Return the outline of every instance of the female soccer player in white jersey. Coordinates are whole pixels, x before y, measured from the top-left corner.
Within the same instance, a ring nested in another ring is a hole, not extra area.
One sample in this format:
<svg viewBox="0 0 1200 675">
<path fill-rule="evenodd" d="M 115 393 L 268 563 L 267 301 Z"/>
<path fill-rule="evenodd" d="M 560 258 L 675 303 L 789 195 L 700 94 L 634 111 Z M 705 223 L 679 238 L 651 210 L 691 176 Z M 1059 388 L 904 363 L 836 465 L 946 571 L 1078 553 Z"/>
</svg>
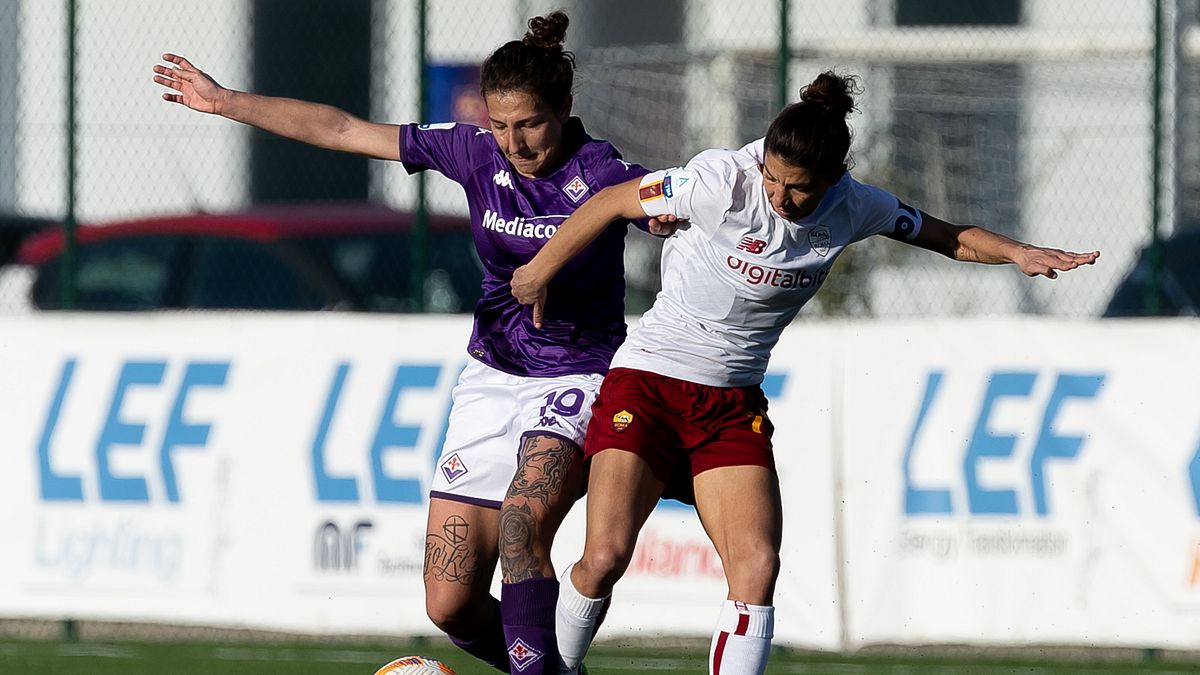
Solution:
<svg viewBox="0 0 1200 675">
<path fill-rule="evenodd" d="M 618 351 L 595 404 L 584 450 L 591 462 L 585 550 L 581 559 L 563 574 L 557 613 L 560 651 L 567 669 L 577 667 L 590 641 L 594 619 L 630 561 L 639 530 L 662 494 L 693 501 L 722 561 L 729 588 L 710 647 L 710 672 L 726 675 L 764 672 L 773 631 L 773 593 L 778 573 L 782 528 L 780 490 L 773 460 L 767 402 L 760 388 L 771 350 L 785 328 L 826 279 L 837 256 L 848 245 L 878 233 L 964 261 L 1017 264 L 1026 275 L 1055 278 L 1058 272 L 1095 262 L 1099 252 L 1081 254 L 1027 245 L 981 228 L 953 225 L 912 208 L 884 190 L 853 180 L 846 167 L 851 135 L 845 119 L 854 107 L 857 80 L 824 72 L 773 120 L 765 138 L 738 151 L 712 150 L 699 154 L 684 167 L 655 172 L 599 193 L 573 214 L 532 261 L 513 274 L 512 292 L 520 302 L 534 305 L 535 323 L 549 283 L 564 263 L 613 220 L 669 213 L 692 222 L 665 242 L 662 258 L 662 292 Z"/>
<path fill-rule="evenodd" d="M 645 168 L 624 161 L 609 143 L 589 137 L 578 118 L 570 116 L 574 59 L 562 46 L 569 20 L 562 11 L 531 19 L 525 39 L 510 41 L 491 54 L 481 68 L 481 84 L 491 124 L 488 130 L 464 124 L 398 125 L 368 122 L 331 107 L 292 99 L 256 95 L 224 88 L 179 55 L 163 55 L 170 66 L 156 65 L 154 81 L 171 89 L 163 98 L 202 112 L 212 113 L 317 146 L 402 162 L 410 172 L 435 169 L 463 186 L 469 201 L 475 244 L 484 267 L 483 296 L 475 310 L 475 327 L 467 348 L 470 359 L 454 390 L 450 424 L 430 491 L 424 575 L 427 614 L 458 646 L 502 671 L 529 674 L 558 671 L 554 622 L 558 585 L 549 554 L 555 532 L 583 489 L 582 442 L 592 403 L 612 355 L 624 337 L 623 221 L 606 230 L 553 286 L 560 301 L 536 327 L 510 294 L 508 283 L 512 270 L 532 258 L 556 228 L 590 193 L 646 174 Z M 500 602 L 491 596 L 490 588 L 498 558 L 503 578 Z M 672 228 L 668 219 L 649 225 L 661 234 Z"/>
</svg>

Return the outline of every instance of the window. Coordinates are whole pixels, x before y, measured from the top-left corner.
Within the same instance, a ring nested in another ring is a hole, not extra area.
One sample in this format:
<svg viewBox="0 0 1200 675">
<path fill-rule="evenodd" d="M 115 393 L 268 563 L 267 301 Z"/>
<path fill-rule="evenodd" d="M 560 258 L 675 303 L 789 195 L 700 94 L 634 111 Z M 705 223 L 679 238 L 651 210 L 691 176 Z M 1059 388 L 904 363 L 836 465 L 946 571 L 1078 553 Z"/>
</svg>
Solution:
<svg viewBox="0 0 1200 675">
<path fill-rule="evenodd" d="M 350 288 L 364 310 L 395 312 L 411 311 L 415 306 L 411 288 L 411 255 L 409 233 L 386 233 L 324 237 L 306 241 L 302 243 L 308 253 L 328 265 L 341 283 Z M 424 290 L 427 311 L 447 313 L 472 311 L 481 294 L 482 273 L 469 231 L 430 233 L 428 272 Z"/>
<path fill-rule="evenodd" d="M 171 305 L 172 275 L 183 242 L 177 237 L 132 237 L 95 242 L 80 246 L 77 253 L 76 309 L 103 311 L 152 309 Z M 36 306 L 46 309 L 61 309 L 60 273 L 62 264 L 60 255 L 41 265 L 33 294 Z"/>
<path fill-rule="evenodd" d="M 292 264 L 271 247 L 258 242 L 229 238 L 206 238 L 197 241 L 192 279 L 186 303 L 187 307 L 199 309 L 296 310 L 314 310 L 323 308 L 326 304 L 318 291 L 321 280 L 301 277 L 300 268 Z"/>
</svg>

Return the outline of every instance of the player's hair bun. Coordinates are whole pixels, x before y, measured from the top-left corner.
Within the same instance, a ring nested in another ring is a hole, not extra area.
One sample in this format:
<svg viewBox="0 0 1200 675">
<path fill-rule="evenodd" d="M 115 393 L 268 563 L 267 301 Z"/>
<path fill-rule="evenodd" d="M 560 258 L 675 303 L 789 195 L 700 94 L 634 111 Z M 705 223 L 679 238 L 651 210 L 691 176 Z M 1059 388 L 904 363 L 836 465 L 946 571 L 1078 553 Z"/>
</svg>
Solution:
<svg viewBox="0 0 1200 675">
<path fill-rule="evenodd" d="M 855 109 L 855 103 L 854 96 L 861 93 L 861 89 L 855 76 L 851 75 L 844 76 L 828 71 L 818 75 L 811 84 L 807 85 L 801 89 L 800 98 L 803 103 L 811 104 L 825 110 L 828 114 L 843 118 Z"/>
<path fill-rule="evenodd" d="M 562 109 L 571 95 L 575 64 L 574 55 L 562 47 L 569 21 L 565 11 L 557 10 L 546 15 L 533 18 L 528 21 L 529 30 L 522 39 L 509 41 L 494 51 L 481 65 L 480 88 L 484 96 L 498 92 L 524 91 L 532 94 L 556 111 Z"/>
<path fill-rule="evenodd" d="M 532 18 L 528 23 L 529 28 L 522 41 L 527 45 L 544 49 L 561 51 L 569 23 L 569 19 L 566 13 L 560 9 L 546 15 Z"/>
</svg>

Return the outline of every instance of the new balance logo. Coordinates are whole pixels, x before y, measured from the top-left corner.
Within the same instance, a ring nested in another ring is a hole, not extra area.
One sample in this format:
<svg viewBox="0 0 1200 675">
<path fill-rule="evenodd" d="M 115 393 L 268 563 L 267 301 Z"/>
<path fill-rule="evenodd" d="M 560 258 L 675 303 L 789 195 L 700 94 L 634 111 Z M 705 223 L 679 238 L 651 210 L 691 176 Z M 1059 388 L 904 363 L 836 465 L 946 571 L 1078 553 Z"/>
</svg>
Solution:
<svg viewBox="0 0 1200 675">
<path fill-rule="evenodd" d="M 500 170 L 498 173 L 494 175 L 493 180 L 498 186 L 502 187 L 513 188 L 513 184 L 510 173 L 506 170 Z"/>
<path fill-rule="evenodd" d="M 767 242 L 765 240 L 757 239 L 746 235 L 735 248 L 753 254 L 761 254 L 764 250 Z"/>
</svg>

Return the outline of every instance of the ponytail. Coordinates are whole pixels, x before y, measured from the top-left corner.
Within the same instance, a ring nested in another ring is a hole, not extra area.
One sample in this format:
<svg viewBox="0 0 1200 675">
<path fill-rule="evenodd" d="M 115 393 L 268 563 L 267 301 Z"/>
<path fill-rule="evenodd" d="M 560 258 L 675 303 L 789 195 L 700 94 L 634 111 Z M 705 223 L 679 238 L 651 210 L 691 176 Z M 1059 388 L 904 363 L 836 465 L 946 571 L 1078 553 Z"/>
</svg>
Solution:
<svg viewBox="0 0 1200 675">
<path fill-rule="evenodd" d="M 841 76 L 831 71 L 822 73 L 810 84 L 801 89 L 799 102 L 791 104 L 779 113 L 768 129 L 765 141 L 765 151 L 774 155 L 787 164 L 806 168 L 831 178 L 839 177 L 847 161 L 852 134 L 845 118 L 856 109 L 855 97 L 863 91 L 854 75 Z"/>
</svg>

